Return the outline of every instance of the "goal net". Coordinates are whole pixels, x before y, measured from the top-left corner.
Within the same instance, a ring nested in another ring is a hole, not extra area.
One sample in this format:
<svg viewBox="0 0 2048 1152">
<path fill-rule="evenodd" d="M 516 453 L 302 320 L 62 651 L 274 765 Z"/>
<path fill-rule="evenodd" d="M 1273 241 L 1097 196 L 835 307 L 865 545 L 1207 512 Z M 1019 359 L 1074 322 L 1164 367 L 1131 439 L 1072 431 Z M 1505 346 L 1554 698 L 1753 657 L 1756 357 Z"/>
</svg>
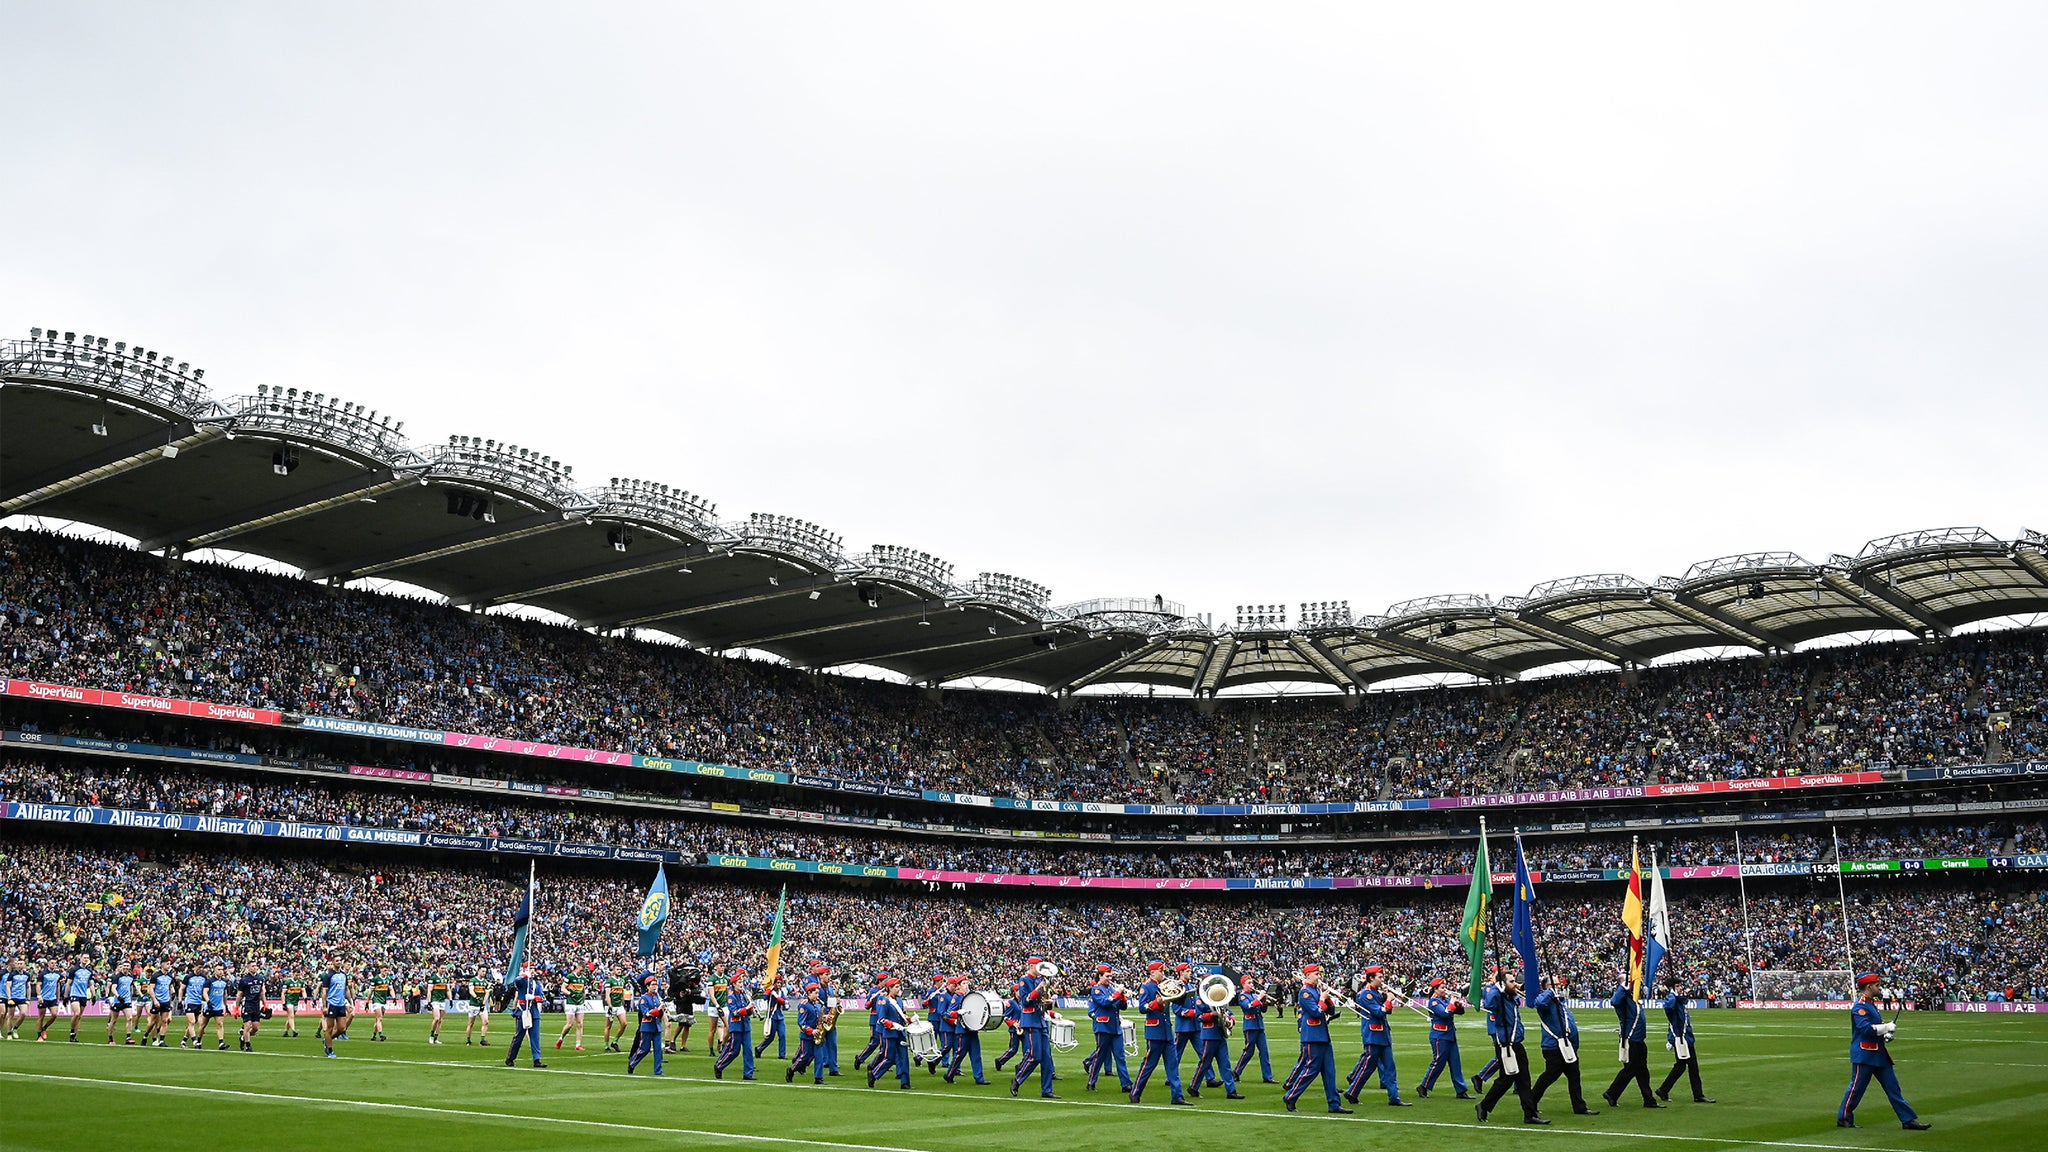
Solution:
<svg viewBox="0 0 2048 1152">
<path fill-rule="evenodd" d="M 1753 973 L 1756 999 L 1795 1001 L 1835 1000 L 1844 1001 L 1853 999 L 1853 974 L 1847 969 L 1818 969 L 1814 970 L 1761 970 Z"/>
</svg>

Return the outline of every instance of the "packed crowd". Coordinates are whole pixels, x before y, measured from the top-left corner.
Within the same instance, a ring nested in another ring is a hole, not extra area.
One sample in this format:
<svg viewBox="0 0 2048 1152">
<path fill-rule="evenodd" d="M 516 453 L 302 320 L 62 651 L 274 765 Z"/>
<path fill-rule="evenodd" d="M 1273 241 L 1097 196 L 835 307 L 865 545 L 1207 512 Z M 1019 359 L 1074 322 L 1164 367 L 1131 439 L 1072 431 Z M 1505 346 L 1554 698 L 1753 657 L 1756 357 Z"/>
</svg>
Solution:
<svg viewBox="0 0 2048 1152">
<path fill-rule="evenodd" d="M 1643 671 L 1632 683 L 1618 673 L 1526 682 L 1495 699 L 1479 688 L 1367 694 L 1352 711 L 1334 698 L 1226 702 L 1208 714 L 1184 702 L 1086 698 L 1065 708 L 1048 698 L 985 692 L 950 692 L 940 701 L 903 686 L 798 672 L 772 663 L 711 657 L 684 649 L 223 567 L 181 562 L 51 534 L 0 532 L 0 674 L 64 682 L 940 790 L 1129 802 L 1310 802 L 1780 775 L 1874 763 L 1935 764 L 2041 752 L 2048 738 L 2048 635 L 2032 632 L 1962 638 L 1935 649 L 1906 645 L 1846 647 L 1774 660 L 1715 661 Z"/>
<path fill-rule="evenodd" d="M 503 836 L 940 870 L 1029 875 L 1253 878 L 1467 874 L 1475 852 L 1471 838 L 1439 839 L 1423 844 L 1383 841 L 1319 847 L 1237 843 L 1203 850 L 1094 842 L 1062 848 L 993 842 L 984 838 L 897 835 L 851 829 L 820 831 L 815 824 L 697 816 L 638 814 L 624 806 L 554 799 L 488 799 L 463 791 L 374 783 L 364 778 L 293 776 L 172 768 L 152 763 L 26 755 L 11 751 L 0 759 L 0 799 L 385 828 L 464 835 Z M 2041 822 L 1953 820 L 1942 824 L 1871 822 L 1841 828 L 1843 859 L 1880 859 L 1994 855 L 2047 840 Z M 1768 830 L 1743 837 L 1740 862 L 1732 832 L 1650 836 L 1641 841 L 1642 861 L 1685 866 L 1834 859 L 1835 843 L 1826 830 Z M 1626 868 L 1632 848 L 1631 836 L 1611 834 L 1529 836 L 1524 843 L 1532 869 Z M 1495 841 L 1495 865 L 1505 868 L 1509 847 Z"/>
<path fill-rule="evenodd" d="M 0 859 L 0 955 L 35 958 L 85 952 L 100 963 L 250 961 L 293 973 L 333 965 L 361 974 L 471 973 L 501 967 L 524 877 L 479 869 L 371 867 L 224 852 L 112 851 L 65 842 L 12 839 Z M 1458 891 L 1273 904 L 1178 894 L 1171 905 L 798 887 L 789 892 L 785 964 L 821 957 L 849 971 L 974 971 L 985 984 L 1014 976 L 1022 956 L 1047 955 L 1071 970 L 1106 961 L 1130 971 L 1149 956 L 1223 962 L 1282 979 L 1313 959 L 1342 973 L 1383 962 L 1405 982 L 1465 972 L 1457 931 L 1463 896 Z M 1842 911 L 1829 886 L 1794 880 L 1750 885 L 1747 942 L 1743 907 L 1728 886 L 1670 885 L 1673 949 L 1668 963 L 1697 993 L 1728 999 L 1747 996 L 1750 970 L 1875 968 L 1927 997 L 2044 999 L 2038 956 L 2048 941 L 2048 890 L 1971 887 L 1937 880 L 1859 884 L 1850 892 L 1851 953 L 1842 948 Z M 529 954 L 552 964 L 623 972 L 632 961 L 635 917 L 648 879 L 545 875 Z M 667 960 L 756 964 L 776 908 L 775 891 L 673 876 L 675 897 L 664 939 Z M 1588 993 L 1613 987 L 1627 949 L 1615 891 L 1558 894 L 1544 892 L 1539 913 L 1542 965 Z"/>
</svg>

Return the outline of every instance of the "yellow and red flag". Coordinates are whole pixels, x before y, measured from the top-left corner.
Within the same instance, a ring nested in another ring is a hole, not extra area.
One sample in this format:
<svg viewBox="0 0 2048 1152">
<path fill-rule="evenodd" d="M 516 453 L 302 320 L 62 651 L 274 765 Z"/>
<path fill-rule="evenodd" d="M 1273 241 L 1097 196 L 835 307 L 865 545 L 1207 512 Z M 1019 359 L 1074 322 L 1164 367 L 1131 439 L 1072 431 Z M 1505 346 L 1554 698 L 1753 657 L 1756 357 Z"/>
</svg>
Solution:
<svg viewBox="0 0 2048 1152">
<path fill-rule="evenodd" d="M 1645 956 L 1643 888 L 1639 849 L 1632 849 L 1632 859 L 1621 917 L 1630 934 L 1630 950 L 1628 982 L 1632 997 L 1640 1001 L 1643 994 L 1642 982 Z"/>
</svg>

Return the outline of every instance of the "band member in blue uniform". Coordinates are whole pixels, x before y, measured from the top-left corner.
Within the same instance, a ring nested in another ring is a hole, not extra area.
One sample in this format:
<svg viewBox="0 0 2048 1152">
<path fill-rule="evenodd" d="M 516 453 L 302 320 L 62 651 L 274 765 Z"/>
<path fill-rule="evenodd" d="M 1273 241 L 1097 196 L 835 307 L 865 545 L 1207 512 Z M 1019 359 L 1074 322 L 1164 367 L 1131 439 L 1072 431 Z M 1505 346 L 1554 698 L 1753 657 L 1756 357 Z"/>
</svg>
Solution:
<svg viewBox="0 0 2048 1152">
<path fill-rule="evenodd" d="M 1328 1024 L 1337 1004 L 1328 991 L 1321 987 L 1322 969 L 1320 965 L 1308 964 L 1302 970 L 1302 986 L 1296 1002 L 1301 1043 L 1300 1055 L 1284 1086 L 1283 1101 L 1288 1111 L 1295 1111 L 1300 1097 L 1315 1079 L 1322 1079 L 1329 1113 L 1348 1114 L 1353 1110 L 1343 1107 L 1337 1088 L 1336 1067 Z"/>
<path fill-rule="evenodd" d="M 1497 1047 L 1502 1073 L 1475 1108 L 1478 1119 L 1483 1122 L 1509 1088 L 1513 1087 L 1522 1106 L 1525 1124 L 1550 1124 L 1549 1120 L 1538 1114 L 1532 1095 L 1524 1026 L 1520 1016 L 1521 993 L 1514 970 L 1503 969 L 1498 977 L 1488 1007 L 1497 1021 Z"/>
<path fill-rule="evenodd" d="M 874 1071 L 875 1062 L 881 1060 L 886 1050 L 884 1031 L 881 1026 L 879 1005 L 885 995 L 883 983 L 891 979 L 888 973 L 881 972 L 876 975 L 874 982 L 864 993 L 869 1007 L 869 1038 L 867 1043 L 857 1055 L 854 1062 L 857 1069 Z"/>
<path fill-rule="evenodd" d="M 768 1017 L 761 1040 L 755 1047 L 755 1054 L 758 1059 L 772 1040 L 777 1044 L 778 1059 L 787 1059 L 786 999 L 780 989 L 766 990 L 764 995 L 769 1005 Z"/>
<path fill-rule="evenodd" d="M 522 1037 L 529 1042 L 533 1068 L 545 1068 L 541 1055 L 542 1008 L 546 998 L 546 989 L 542 978 L 535 974 L 533 965 L 525 964 L 516 978 L 512 980 L 506 1007 L 512 1013 L 514 1021 L 513 1035 L 505 1062 L 508 1068 L 516 1063 Z"/>
<path fill-rule="evenodd" d="M 1539 992 L 1530 1004 L 1537 1016 L 1542 1033 L 1540 1044 L 1545 1068 L 1532 1087 L 1532 1106 L 1540 1110 L 1540 1102 L 1548 1087 L 1561 1077 L 1566 1080 L 1572 1112 L 1578 1115 L 1597 1115 L 1598 1111 L 1589 1108 L 1583 1096 L 1580 1062 L 1580 1036 L 1576 1021 L 1567 1001 L 1568 989 L 1567 977 L 1560 974 L 1552 978 L 1552 987 Z"/>
<path fill-rule="evenodd" d="M 1258 1056 L 1262 1082 L 1270 1084 L 1274 1082 L 1267 1041 L 1265 1016 L 1272 1006 L 1263 990 L 1264 984 L 1254 972 L 1246 971 L 1237 1002 L 1241 1012 L 1241 1031 L 1243 1047 L 1232 1071 L 1233 1077 L 1241 1081 L 1254 1051 Z"/>
<path fill-rule="evenodd" d="M 970 990 L 970 977 L 965 973 L 953 976 L 949 984 L 950 1007 L 947 1020 L 955 1030 L 955 1045 L 952 1058 L 944 1077 L 949 1084 L 956 1078 L 965 1059 L 976 1084 L 987 1084 L 984 1071 L 978 1031 L 968 1027 L 961 1019 L 961 1008 Z"/>
<path fill-rule="evenodd" d="M 1227 1099 L 1245 1099 L 1238 1091 L 1234 1071 L 1231 1065 L 1228 1047 L 1228 1034 L 1234 1022 L 1226 1007 L 1217 1007 L 1200 1000 L 1199 993 L 1196 1000 L 1201 1004 L 1198 1041 L 1200 1048 L 1200 1060 L 1193 1080 L 1199 1083 L 1212 1076 L 1218 1078 L 1225 1089 Z"/>
<path fill-rule="evenodd" d="M 1023 1054 L 1013 1078 L 1010 1094 L 1015 1097 L 1034 1068 L 1039 1072 L 1041 1098 L 1056 1098 L 1053 1090 L 1054 1070 L 1046 1013 L 1053 1005 L 1046 981 L 1037 974 L 1043 958 L 1033 957 L 1026 961 L 1023 974 L 1014 991 L 1020 1007 L 1019 1026 L 1023 1036 Z"/>
<path fill-rule="evenodd" d="M 627 1063 L 627 1074 L 633 1074 L 641 1061 L 651 1057 L 654 1065 L 653 1076 L 663 1076 L 665 1046 L 663 1039 L 665 1006 L 659 987 L 659 976 L 649 972 L 642 978 L 640 992 L 634 997 L 632 1007 L 637 1019 L 636 1033 Z"/>
<path fill-rule="evenodd" d="M 868 1086 L 872 1087 L 886 1069 L 893 1069 L 898 1078 L 900 1088 L 907 1089 L 911 1087 L 910 1064 L 903 1035 L 908 1023 L 908 1015 L 897 995 L 899 983 L 894 977 L 884 977 L 879 986 L 881 994 L 874 1009 L 881 1035 L 881 1053 L 868 1065 Z"/>
<path fill-rule="evenodd" d="M 815 1063 L 831 1076 L 840 1076 L 838 1028 L 825 1032 L 819 1045 Z M 829 966 L 821 962 L 813 966 L 812 979 L 819 984 L 819 1002 L 822 1009 L 829 1011 L 834 1005 L 835 987 Z"/>
<path fill-rule="evenodd" d="M 742 1061 L 742 1080 L 755 1079 L 755 1061 L 751 1038 L 752 1001 L 746 986 L 744 969 L 735 969 L 731 976 L 725 1005 L 728 1025 L 727 1043 L 713 1066 L 714 1077 L 722 1079 L 724 1070 L 737 1058 Z"/>
<path fill-rule="evenodd" d="M 1610 1109 L 1617 1107 L 1622 1093 L 1633 1082 L 1639 1088 L 1644 1108 L 1651 1109 L 1666 1107 L 1653 1094 L 1647 1060 L 1646 1025 L 1644 1005 L 1632 995 L 1625 979 L 1616 989 L 1609 1001 L 1617 1015 L 1622 1043 L 1627 1054 L 1622 1066 L 1602 1098 Z"/>
<path fill-rule="evenodd" d="M 1094 1050 L 1082 1062 L 1088 1076 L 1088 1091 L 1096 1091 L 1099 1077 L 1105 1067 L 1113 1068 L 1125 1095 L 1130 1095 L 1132 1084 L 1123 1049 L 1120 1011 L 1129 1006 L 1126 995 L 1112 980 L 1113 968 L 1106 964 L 1097 964 L 1097 981 L 1091 986 L 1088 996 Z"/>
<path fill-rule="evenodd" d="M 818 997 L 821 987 L 815 980 L 804 985 L 804 996 L 797 1009 L 798 1049 L 796 1058 L 785 1071 L 785 1082 L 793 1082 L 794 1078 L 807 1068 L 813 1069 L 813 1084 L 822 1084 L 825 1068 L 817 1060 L 823 1034 L 822 1021 L 825 1010 Z"/>
<path fill-rule="evenodd" d="M 1457 1034 L 1456 1017 L 1463 1014 L 1466 1006 L 1462 999 L 1446 991 L 1444 978 L 1438 977 L 1429 982 L 1431 995 L 1427 1003 L 1427 1011 L 1431 1028 L 1430 1032 L 1432 1060 L 1416 1091 L 1418 1097 L 1427 1097 L 1442 1073 L 1448 1069 L 1458 1099 L 1470 1099 L 1471 1095 L 1463 1075 Z"/>
<path fill-rule="evenodd" d="M 1009 1037 L 1008 1047 L 997 1057 L 994 1067 L 999 1074 L 1002 1070 L 1005 1062 L 1017 1056 L 1022 1048 L 1024 1037 L 1020 1024 L 1021 1008 L 1014 995 L 1004 1001 L 1003 1017 Z"/>
<path fill-rule="evenodd" d="M 929 1071 L 937 1073 L 942 1064 L 948 1061 L 952 1055 L 954 1028 L 945 1016 L 954 1008 L 945 973 L 934 971 L 926 998 L 926 1018 L 932 1025 L 938 1051 L 927 1062 Z"/>
<path fill-rule="evenodd" d="M 1185 992 L 1174 1004 L 1173 1024 L 1176 1061 L 1182 1059 L 1189 1047 L 1195 1044 L 1200 1030 L 1199 1017 L 1203 1007 L 1196 993 L 1191 966 L 1186 962 L 1179 962 L 1174 967 L 1174 978 L 1184 986 Z M 1202 1081 L 1196 1080 L 1187 1085 L 1187 1096 L 1199 1099 Z M 1212 1083 L 1206 1086 L 1214 1087 L 1219 1085 Z"/>
<path fill-rule="evenodd" d="M 1173 1004 L 1161 995 L 1158 982 L 1164 976 L 1165 964 L 1154 959 L 1147 966 L 1147 978 L 1139 992 L 1139 1006 L 1145 1015 L 1143 1033 L 1146 1046 L 1146 1053 L 1130 1095 L 1133 1103 L 1141 1102 L 1144 1089 L 1154 1069 L 1163 1065 L 1171 1104 L 1188 1105 L 1182 1086 L 1172 1024 Z"/>
<path fill-rule="evenodd" d="M 1904 1129 L 1914 1131 L 1927 1130 L 1932 1125 L 1921 1120 L 1903 1096 L 1888 1049 L 1888 1041 L 1896 1032 L 1896 1023 L 1884 1021 L 1879 1003 L 1881 975 L 1866 971 L 1856 977 L 1857 999 L 1851 1011 L 1852 1036 L 1850 1048 L 1851 1078 L 1837 1114 L 1837 1127 L 1855 1128 L 1854 1113 L 1872 1079 L 1879 1083 Z"/>
<path fill-rule="evenodd" d="M 1487 981 L 1482 984 L 1479 1003 L 1483 1013 L 1488 1042 L 1489 1059 L 1472 1079 L 1472 1093 L 1483 1096 L 1486 1081 L 1498 1073 L 1500 1065 L 1498 1053 L 1498 1023 L 1493 1012 L 1485 1006 L 1491 1002 L 1497 987 L 1498 965 L 1489 963 L 1487 967 Z"/>
<path fill-rule="evenodd" d="M 1713 1099 L 1705 1096 L 1699 1071 L 1696 1047 L 1690 1019 L 1688 998 L 1682 993 L 1679 974 L 1673 973 L 1667 977 L 1667 993 L 1662 1003 L 1667 1017 L 1666 1045 L 1674 1054 L 1675 1062 L 1656 1093 L 1660 1101 L 1669 1101 L 1671 1089 L 1682 1074 L 1689 1076 L 1694 1102 L 1706 1104 L 1716 1103 Z"/>
<path fill-rule="evenodd" d="M 1395 1107 L 1413 1106 L 1399 1097 L 1397 1072 L 1393 1054 L 1390 1023 L 1387 1011 L 1392 1003 L 1391 995 L 1383 988 L 1384 973 L 1383 966 L 1371 965 L 1364 969 L 1366 983 L 1352 998 L 1360 1014 L 1363 1051 L 1348 1079 L 1345 1095 L 1349 1102 L 1356 1104 L 1368 1077 L 1377 1071 L 1388 1098 L 1388 1105 Z"/>
</svg>

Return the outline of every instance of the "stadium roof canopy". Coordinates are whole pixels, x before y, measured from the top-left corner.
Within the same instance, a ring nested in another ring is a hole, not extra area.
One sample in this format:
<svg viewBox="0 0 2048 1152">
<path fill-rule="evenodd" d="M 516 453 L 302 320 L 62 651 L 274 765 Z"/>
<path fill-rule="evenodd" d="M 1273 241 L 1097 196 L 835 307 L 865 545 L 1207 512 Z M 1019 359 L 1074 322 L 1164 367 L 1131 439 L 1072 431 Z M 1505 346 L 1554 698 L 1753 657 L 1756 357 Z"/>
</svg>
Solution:
<svg viewBox="0 0 2048 1152">
<path fill-rule="evenodd" d="M 659 482 L 621 477 L 585 484 L 567 464 L 526 448 L 460 436 L 416 447 L 390 417 L 326 395 L 260 386 L 255 394 L 215 399 L 200 372 L 163 354 L 94 337 L 37 330 L 29 340 L 0 342 L 0 515 L 35 514 L 97 525 L 169 554 L 216 547 L 266 557 L 330 583 L 382 577 L 431 589 L 458 606 L 535 605 L 596 629 L 652 628 L 710 650 L 761 649 L 813 669 L 865 663 L 926 683 L 992 676 L 1064 691 L 1111 683 L 1163 685 L 1204 694 L 1268 682 L 1324 683 L 1346 691 L 1427 672 L 1509 680 L 1535 668 L 1578 660 L 1640 665 L 1676 652 L 1726 646 L 1781 651 L 1829 635 L 1885 629 L 1940 636 L 1976 620 L 2048 610 L 2048 537 L 2030 530 L 2010 541 L 1974 527 L 1892 535 L 1819 563 L 1786 552 L 1727 556 L 1653 582 L 1610 573 L 1549 581 L 1520 596 L 1444 595 L 1403 602 L 1374 617 L 1334 603 L 1240 608 L 1234 624 L 1214 627 L 1164 598 L 1097 599 L 1054 608 L 1048 588 L 1002 572 L 956 578 L 953 565 L 913 548 L 879 544 L 855 556 L 827 529 L 792 516 L 762 514 L 722 521 L 709 500 Z"/>
</svg>

